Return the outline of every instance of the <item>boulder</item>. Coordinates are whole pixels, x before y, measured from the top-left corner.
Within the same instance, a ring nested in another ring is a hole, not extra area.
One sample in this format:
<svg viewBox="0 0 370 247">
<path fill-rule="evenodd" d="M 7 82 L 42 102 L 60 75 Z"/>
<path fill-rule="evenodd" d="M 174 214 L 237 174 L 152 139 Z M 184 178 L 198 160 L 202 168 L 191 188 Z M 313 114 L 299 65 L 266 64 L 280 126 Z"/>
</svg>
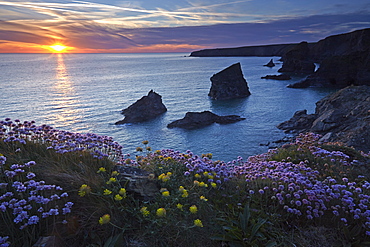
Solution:
<svg viewBox="0 0 370 247">
<path fill-rule="evenodd" d="M 281 74 L 279 75 L 267 75 L 263 77 L 260 78 L 263 79 L 267 79 L 282 80 L 289 80 L 292 78 L 289 75 L 285 74 Z"/>
<path fill-rule="evenodd" d="M 248 86 L 247 82 L 243 76 L 240 63 L 236 63 L 221 71 L 213 75 L 210 79 L 212 83 L 208 96 L 209 96 L 213 99 L 218 100 L 238 98 L 246 97 L 251 94 Z"/>
<path fill-rule="evenodd" d="M 276 66 L 275 65 L 275 62 L 274 64 L 273 59 L 271 59 L 268 63 L 263 66 L 272 67 Z"/>
<path fill-rule="evenodd" d="M 139 168 L 130 166 L 126 166 L 116 165 L 113 170 L 118 172 L 117 180 L 124 189 L 125 187 L 127 192 L 132 193 L 143 199 L 151 199 L 155 197 L 159 193 L 160 187 L 156 179 L 148 172 Z"/>
<path fill-rule="evenodd" d="M 146 121 L 153 119 L 167 111 L 167 109 L 162 102 L 162 97 L 158 94 L 151 90 L 146 97 L 144 96 L 126 109 L 122 110 L 122 114 L 126 115 L 124 119 L 115 123 L 115 124 L 134 123 Z"/>
<path fill-rule="evenodd" d="M 192 129 L 201 128 L 210 125 L 214 123 L 225 124 L 234 123 L 246 119 L 236 115 L 220 116 L 213 113 L 209 111 L 204 111 L 202 112 L 187 112 L 184 118 L 175 121 L 167 125 L 168 128 L 175 128 L 175 127 L 187 129 Z"/>
<path fill-rule="evenodd" d="M 352 146 L 359 150 L 366 152 L 370 152 L 370 86 L 362 85 L 364 86 L 351 86 L 340 90 L 324 98 L 316 103 L 316 107 L 315 114 L 307 115 L 305 111 L 296 112 L 296 114 L 289 120 L 278 125 L 278 128 L 291 133 L 313 132 L 323 135 L 325 140 L 332 142 L 341 142 L 348 146 Z"/>
</svg>

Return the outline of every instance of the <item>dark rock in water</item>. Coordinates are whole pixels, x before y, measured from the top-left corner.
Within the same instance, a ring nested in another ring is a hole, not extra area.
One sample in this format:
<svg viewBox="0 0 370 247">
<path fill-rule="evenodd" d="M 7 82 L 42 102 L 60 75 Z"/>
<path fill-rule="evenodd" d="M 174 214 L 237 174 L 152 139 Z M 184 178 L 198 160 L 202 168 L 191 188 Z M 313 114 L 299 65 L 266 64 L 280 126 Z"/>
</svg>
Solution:
<svg viewBox="0 0 370 247">
<path fill-rule="evenodd" d="M 192 129 L 201 128 L 210 125 L 214 123 L 225 124 L 234 123 L 246 119 L 236 115 L 220 116 L 219 116 L 209 111 L 204 111 L 202 112 L 187 112 L 184 118 L 182 119 L 177 120 L 167 125 L 168 128 L 175 128 L 175 127 L 187 129 Z"/>
<path fill-rule="evenodd" d="M 306 115 L 306 111 L 295 112 L 297 113 L 291 119 L 281 124 L 277 127 L 286 131 L 299 133 L 308 132 L 312 132 L 322 134 L 324 139 L 331 142 L 341 142 L 348 146 L 352 146 L 355 148 L 366 152 L 370 152 L 370 86 L 364 86 L 351 86 L 340 90 L 324 98 L 316 103 L 316 107 L 315 114 Z"/>
<path fill-rule="evenodd" d="M 212 83 L 209 94 L 208 95 L 213 99 L 219 100 L 226 99 L 240 98 L 249 96 L 251 94 L 248 86 L 246 81 L 243 76 L 240 63 L 236 63 L 221 71 L 213 75 L 210 79 Z"/>
<path fill-rule="evenodd" d="M 121 184 L 122 188 L 126 188 L 127 192 L 130 192 L 135 194 L 142 198 L 147 199 L 152 199 L 158 194 L 160 187 L 156 179 L 151 177 L 150 173 L 144 170 L 134 167 L 130 166 L 126 166 L 116 165 L 113 170 L 118 172 L 117 181 Z"/>
<path fill-rule="evenodd" d="M 279 74 L 281 75 L 267 75 L 263 77 L 260 78 L 263 79 L 267 79 L 282 80 L 289 80 L 292 78 L 288 75 L 284 74 Z"/>
<path fill-rule="evenodd" d="M 162 102 L 162 97 L 158 94 L 151 90 L 146 97 L 144 96 L 136 102 L 127 108 L 121 111 L 126 117 L 122 120 L 115 123 L 115 124 L 134 123 L 146 121 L 150 120 L 162 114 L 168 110 Z"/>
<path fill-rule="evenodd" d="M 301 73 L 309 74 L 314 72 L 315 66 L 313 62 L 309 60 L 309 46 L 307 42 L 302 42 L 296 46 L 285 54 L 282 58 L 283 62 L 283 66 L 278 71 L 278 72 L 282 72 Z"/>
<path fill-rule="evenodd" d="M 271 59 L 268 63 L 263 66 L 272 67 L 276 66 L 275 65 L 275 62 L 274 64 L 273 59 Z"/>
</svg>

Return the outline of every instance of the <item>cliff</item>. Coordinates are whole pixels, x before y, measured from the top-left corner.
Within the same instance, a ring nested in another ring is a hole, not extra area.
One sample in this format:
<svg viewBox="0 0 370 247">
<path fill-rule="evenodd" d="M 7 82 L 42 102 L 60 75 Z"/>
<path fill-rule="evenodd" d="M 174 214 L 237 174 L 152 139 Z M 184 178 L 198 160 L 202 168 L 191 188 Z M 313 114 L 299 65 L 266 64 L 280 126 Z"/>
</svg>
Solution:
<svg viewBox="0 0 370 247">
<path fill-rule="evenodd" d="M 261 56 L 261 57 L 265 56 L 269 57 L 270 56 L 282 56 L 291 49 L 297 45 L 295 44 L 276 44 L 278 45 L 273 45 L 251 46 L 247 46 L 232 48 L 228 48 L 206 49 L 192 52 L 189 56 L 196 57 L 218 57 L 239 56 Z"/>
</svg>

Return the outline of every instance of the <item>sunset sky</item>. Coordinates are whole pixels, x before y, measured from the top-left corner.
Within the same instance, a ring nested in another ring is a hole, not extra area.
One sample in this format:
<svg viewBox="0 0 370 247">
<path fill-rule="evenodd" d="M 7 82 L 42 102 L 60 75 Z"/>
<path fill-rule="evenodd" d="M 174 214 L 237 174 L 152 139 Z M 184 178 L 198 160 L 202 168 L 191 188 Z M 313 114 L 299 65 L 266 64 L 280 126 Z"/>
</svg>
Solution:
<svg viewBox="0 0 370 247">
<path fill-rule="evenodd" d="M 207 48 L 236 47 L 241 46 L 286 43 L 292 43 L 304 41 L 312 42 L 317 41 L 330 35 L 343 33 L 370 27 L 370 0 L 256 0 L 146 0 L 129 1 L 113 0 L 73 1 L 48 0 L 32 1 L 0 1 L 0 53 L 38 53 L 51 52 L 50 45 L 60 44 L 68 47 L 63 52 L 84 53 L 158 52 L 187 52 Z"/>
</svg>

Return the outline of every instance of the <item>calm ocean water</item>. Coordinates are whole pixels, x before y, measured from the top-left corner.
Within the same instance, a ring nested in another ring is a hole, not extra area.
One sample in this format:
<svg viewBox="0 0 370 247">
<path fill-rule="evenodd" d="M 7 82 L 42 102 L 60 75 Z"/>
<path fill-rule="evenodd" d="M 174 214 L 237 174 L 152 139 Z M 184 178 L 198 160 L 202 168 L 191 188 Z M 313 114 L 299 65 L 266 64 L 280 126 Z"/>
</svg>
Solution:
<svg viewBox="0 0 370 247">
<path fill-rule="evenodd" d="M 263 67 L 271 58 L 249 57 L 236 57 L 196 58 L 180 53 L 162 54 L 0 54 L 0 119 L 9 118 L 22 120 L 35 120 L 38 125 L 47 124 L 62 130 L 85 133 L 89 132 L 111 136 L 123 146 L 126 153 L 135 153 L 135 148 L 144 140 L 149 140 L 151 146 L 154 150 L 168 148 L 183 151 L 190 150 L 197 154 L 212 152 L 215 159 L 230 161 L 240 156 L 246 157 L 267 151 L 267 147 L 259 144 L 280 139 L 284 136 L 283 132 L 277 129 L 276 125 L 288 119 L 298 110 L 307 109 L 310 114 L 314 112 L 316 102 L 331 92 L 319 88 L 291 89 L 285 86 L 302 78 L 296 77 L 289 81 L 264 80 L 259 77 L 269 74 L 276 74 L 281 65 L 277 57 L 273 58 L 277 65 L 273 68 Z M 224 101 L 213 101 L 207 95 L 211 85 L 210 76 L 237 62 L 241 63 L 244 76 L 248 83 L 252 95 L 244 99 Z M 113 125 L 117 121 L 124 118 L 119 112 L 147 94 L 151 89 L 160 94 L 168 112 L 154 120 L 137 124 Z M 215 124 L 198 130 L 168 129 L 166 124 L 184 117 L 186 112 L 209 110 L 219 115 L 237 114 L 247 119 L 227 126 Z"/>
</svg>

